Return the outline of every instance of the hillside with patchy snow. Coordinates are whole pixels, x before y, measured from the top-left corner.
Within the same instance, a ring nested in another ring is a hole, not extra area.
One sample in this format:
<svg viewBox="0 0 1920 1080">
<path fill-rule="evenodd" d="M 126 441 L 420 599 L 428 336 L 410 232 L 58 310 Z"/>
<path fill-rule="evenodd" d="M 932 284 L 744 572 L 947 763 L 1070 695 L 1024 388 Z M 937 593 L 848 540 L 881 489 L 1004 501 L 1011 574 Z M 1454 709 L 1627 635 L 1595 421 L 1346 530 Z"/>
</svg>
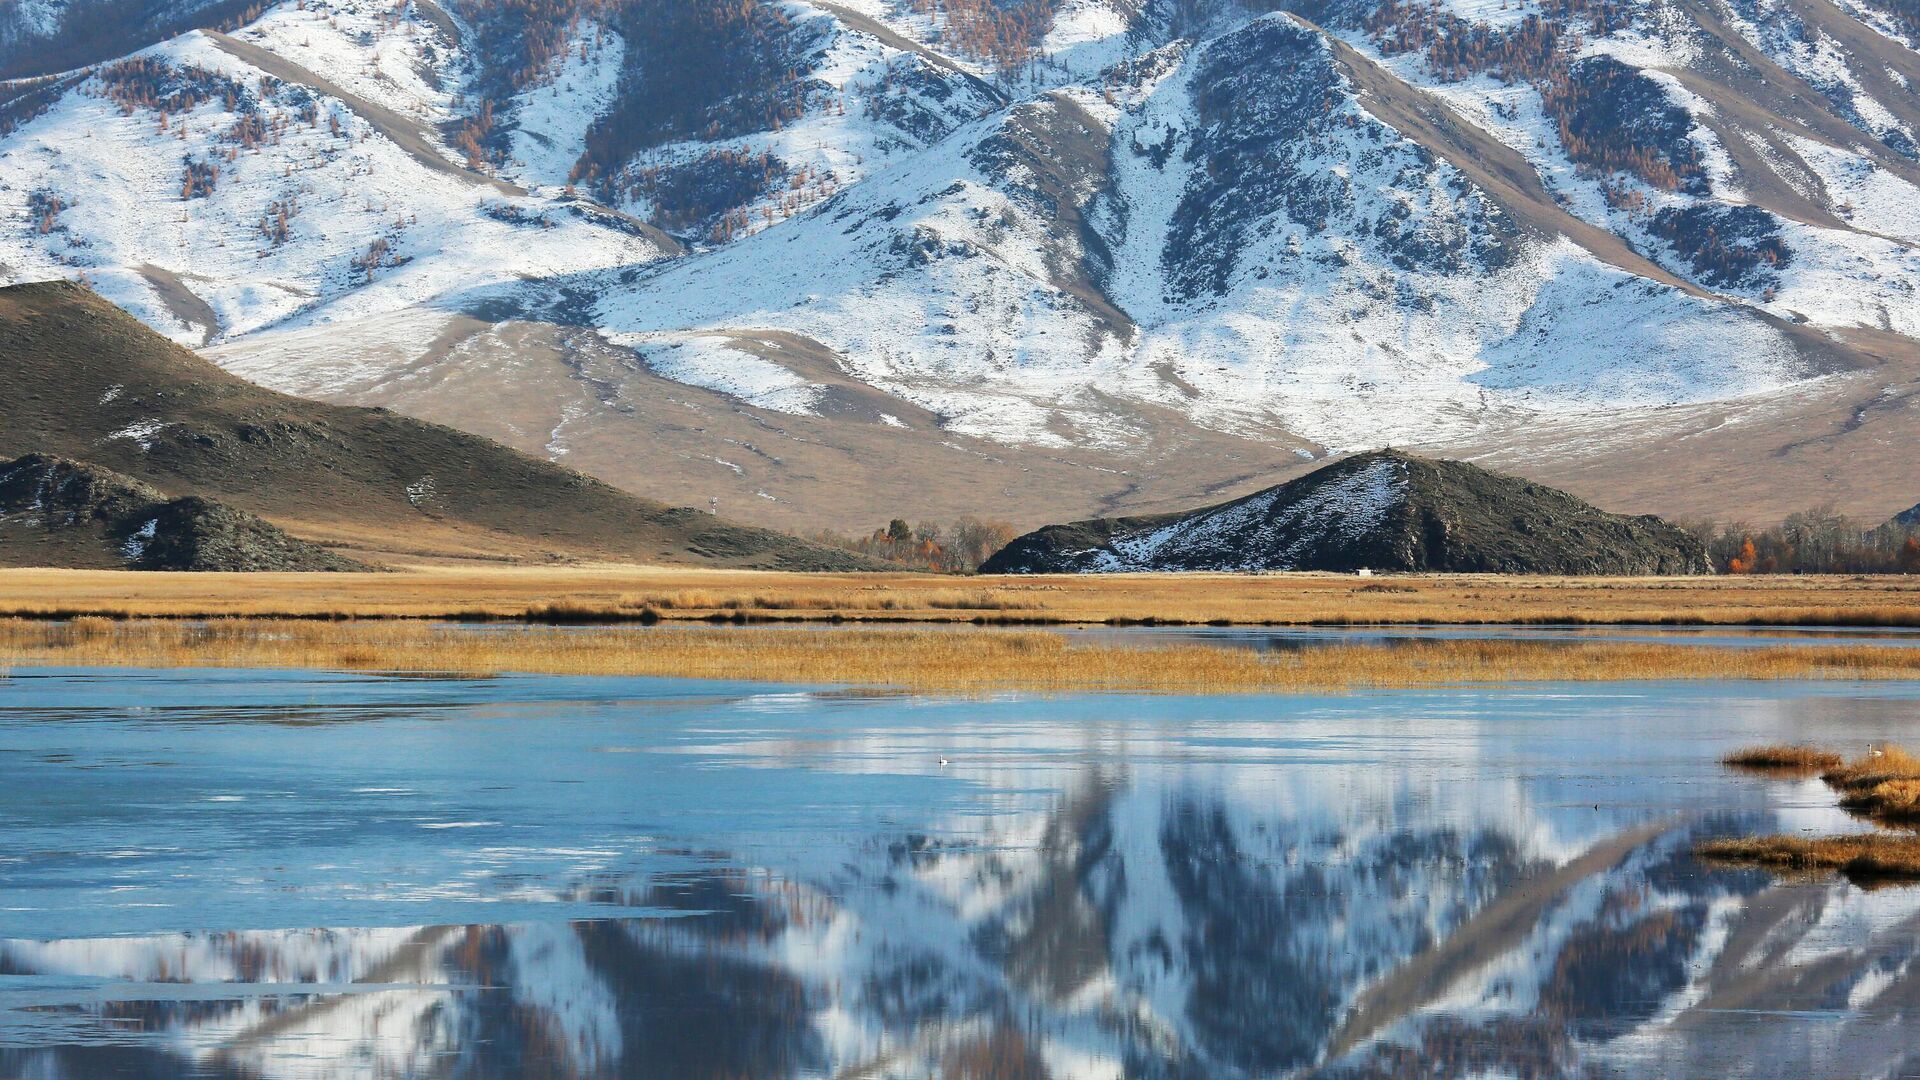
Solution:
<svg viewBox="0 0 1920 1080">
<path fill-rule="evenodd" d="M 1231 502 L 1174 515 L 1084 521 L 1050 526 L 1016 539 L 981 567 L 987 573 L 1243 572 L 1307 570 L 1612 575 L 1707 573 L 1712 568 L 1703 543 L 1658 518 L 1607 514 L 1565 493 L 1460 462 L 1435 461 L 1392 450 L 1353 455 L 1293 481 Z"/>
<path fill-rule="evenodd" d="M 1890 0 L 1524 0 L 1404 6 L 1394 0 L 1049 0 L 538 3 L 305 0 L 234 12 L 215 5 L 42 0 L 0 22 L 0 69 L 20 75 L 0 96 L 0 278 L 81 277 L 158 329 L 277 389 L 407 408 L 469 425 L 485 398 L 515 404 L 500 436 L 619 475 L 659 423 L 634 419 L 666 395 L 800 442 L 855 454 L 1104 455 L 1098 464 L 1184 445 L 1224 446 L 1188 498 L 1246 473 L 1247 454 L 1278 464 L 1382 444 L 1483 448 L 1523 437 L 1568 453 L 1613 416 L 1644 446 L 1666 411 L 1845 396 L 1865 415 L 1909 414 L 1901 372 L 1920 361 L 1920 23 Z M 817 464 L 767 450 L 748 478 L 736 435 L 674 459 L 672 486 L 764 495 L 770 510 L 817 498 Z M 53 61 L 108 9 L 121 12 L 131 55 L 62 71 Z M 877 493 L 913 505 L 914 486 Z M 1125 507 L 1137 482 L 1109 486 Z"/>
</svg>

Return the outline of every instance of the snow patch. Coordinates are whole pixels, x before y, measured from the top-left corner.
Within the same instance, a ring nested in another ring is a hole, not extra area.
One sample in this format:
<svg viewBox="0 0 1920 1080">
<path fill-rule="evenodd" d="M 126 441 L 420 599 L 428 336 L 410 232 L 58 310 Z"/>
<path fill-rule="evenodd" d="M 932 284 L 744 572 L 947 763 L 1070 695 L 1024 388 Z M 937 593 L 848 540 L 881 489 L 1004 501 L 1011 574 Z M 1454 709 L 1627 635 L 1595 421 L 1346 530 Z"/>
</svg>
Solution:
<svg viewBox="0 0 1920 1080">
<path fill-rule="evenodd" d="M 1217 553 L 1206 559 L 1209 569 L 1294 569 L 1305 552 L 1332 537 L 1351 544 L 1382 524 L 1389 510 L 1406 497 L 1407 479 L 1403 462 L 1384 457 L 1340 478 L 1320 484 L 1292 504 L 1275 508 L 1281 496 L 1280 488 L 1164 526 L 1149 533 L 1114 540 L 1110 546 L 1119 559 L 1102 570 L 1143 570 L 1163 566 L 1169 558 L 1185 566 L 1182 555 Z M 1294 534 L 1285 547 L 1274 551 L 1279 536 Z M 1240 561 L 1221 557 L 1230 552 L 1239 554 Z"/>
<path fill-rule="evenodd" d="M 676 335 L 612 333 L 605 335 L 612 343 L 635 350 L 655 373 L 675 381 L 720 392 L 753 406 L 786 413 L 812 416 L 821 388 L 782 366 L 738 347 L 730 336 L 707 334 Z"/>
<path fill-rule="evenodd" d="M 151 451 L 159 433 L 169 427 L 175 426 L 174 422 L 161 421 L 156 419 L 146 419 L 135 422 L 106 435 L 102 441 L 129 440 L 136 442 L 143 451 Z"/>
<path fill-rule="evenodd" d="M 144 523 L 128 537 L 122 546 L 123 555 L 131 562 L 143 558 L 152 541 L 156 537 L 159 518 L 153 518 Z"/>
</svg>

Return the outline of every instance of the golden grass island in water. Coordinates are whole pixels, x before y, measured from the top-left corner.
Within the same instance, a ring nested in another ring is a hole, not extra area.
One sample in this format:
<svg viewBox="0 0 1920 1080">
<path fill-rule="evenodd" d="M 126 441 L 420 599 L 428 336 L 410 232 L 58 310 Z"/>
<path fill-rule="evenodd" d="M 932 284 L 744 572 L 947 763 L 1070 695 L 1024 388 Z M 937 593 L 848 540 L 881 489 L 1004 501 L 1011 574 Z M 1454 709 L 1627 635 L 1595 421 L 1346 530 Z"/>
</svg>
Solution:
<svg viewBox="0 0 1920 1080">
<path fill-rule="evenodd" d="M 1779 835 L 1715 840 L 1700 845 L 1698 851 L 1710 860 L 1763 867 L 1793 873 L 1839 872 L 1859 882 L 1920 881 L 1920 834 L 1911 827 L 1920 821 L 1920 758 L 1898 747 L 1882 746 L 1850 761 L 1833 752 L 1809 747 L 1759 747 L 1730 754 L 1722 762 L 1734 767 L 1776 770 L 1804 775 L 1818 768 L 1822 781 L 1839 795 L 1839 805 L 1883 827 L 1877 831 L 1825 837 Z"/>
<path fill-rule="evenodd" d="M 70 620 L 0 619 L 0 662 L 47 665 L 269 667 L 485 674 L 506 672 L 676 677 L 878 687 L 937 692 L 1041 692 L 1266 693 L 1552 681 L 1608 681 L 1662 679 L 1920 679 L 1920 650 L 1869 644 L 1783 644 L 1738 648 L 1640 642 L 1471 639 L 1402 640 L 1390 644 L 1328 643 L 1267 653 L 1225 644 L 1077 638 L 1057 630 L 984 627 L 923 627 L 495 626 L 484 628 L 413 620 L 215 619 L 209 621 L 82 618 Z"/>
</svg>

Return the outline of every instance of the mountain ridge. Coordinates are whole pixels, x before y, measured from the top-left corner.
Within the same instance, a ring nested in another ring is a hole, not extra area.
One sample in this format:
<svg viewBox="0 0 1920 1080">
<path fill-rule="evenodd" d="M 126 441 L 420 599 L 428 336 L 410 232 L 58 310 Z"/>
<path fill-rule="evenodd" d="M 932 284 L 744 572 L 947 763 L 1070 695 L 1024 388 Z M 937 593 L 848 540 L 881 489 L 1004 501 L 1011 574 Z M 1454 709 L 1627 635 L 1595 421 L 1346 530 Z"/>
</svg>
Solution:
<svg viewBox="0 0 1920 1080">
<path fill-rule="evenodd" d="M 152 40 L 135 73 L 114 62 L 8 92 L 0 183 L 0 278 L 85 275 L 147 322 L 274 388 L 460 422 L 635 487 L 628 465 L 668 424 L 641 399 L 667 392 L 707 417 L 675 435 L 672 487 L 688 502 L 717 495 L 791 527 L 845 525 L 848 516 L 960 513 L 910 478 L 866 474 L 858 506 L 822 479 L 825 459 L 881 454 L 949 468 L 964 453 L 1007 514 L 1029 514 L 1007 490 L 1022 469 L 1067 470 L 1089 509 L 1152 483 L 1102 480 L 1113 461 L 1204 443 L 1207 459 L 1133 510 L 1185 499 L 1299 449 L 1317 458 L 1386 444 L 1565 463 L 1541 479 L 1668 512 L 1772 516 L 1830 499 L 1876 515 L 1896 508 L 1869 467 L 1845 476 L 1795 446 L 1808 439 L 1873 444 L 1915 430 L 1907 374 L 1920 366 L 1913 298 L 1920 283 L 1920 113 L 1898 80 L 1920 76 L 1912 19 L 1880 0 L 1689 0 L 1547 4 L 1045 0 L 955 5 L 939 19 L 894 0 L 724 5 L 636 0 L 514 8 L 330 2 L 271 6 L 227 29 Z M 1701 418 L 1700 463 L 1681 463 L 1687 500 L 1635 483 L 1629 459 L 1659 452 L 1676 409 L 1769 414 L 1773 446 Z M 1828 430 L 1827 411 L 1858 407 L 1879 439 Z M 142 182 L 119 191 L 100 155 L 108 143 Z M 515 430 L 487 421 L 488 404 L 511 400 Z M 544 337 L 592 338 L 578 349 L 515 344 Z M 1739 502 L 1705 504 L 1730 470 Z"/>
</svg>

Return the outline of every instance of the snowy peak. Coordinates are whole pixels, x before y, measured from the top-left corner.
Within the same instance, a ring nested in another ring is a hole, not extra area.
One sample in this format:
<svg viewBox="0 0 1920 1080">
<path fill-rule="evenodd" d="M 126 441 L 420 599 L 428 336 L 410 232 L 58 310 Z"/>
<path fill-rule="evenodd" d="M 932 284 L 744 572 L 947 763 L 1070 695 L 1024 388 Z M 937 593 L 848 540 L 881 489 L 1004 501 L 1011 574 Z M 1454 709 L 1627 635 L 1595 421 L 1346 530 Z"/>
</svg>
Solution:
<svg viewBox="0 0 1920 1080">
<path fill-rule="evenodd" d="M 1187 513 L 1152 518 L 1102 519 L 1049 527 L 1020 538 L 981 568 L 990 573 L 1313 570 L 1348 571 L 1366 568 L 1401 571 L 1502 572 L 1573 574 L 1685 574 L 1708 572 L 1704 548 L 1689 535 L 1653 517 L 1629 518 L 1605 513 L 1565 493 L 1458 462 L 1434 461 L 1391 450 L 1353 456 L 1283 485 L 1228 503 Z"/>
</svg>

